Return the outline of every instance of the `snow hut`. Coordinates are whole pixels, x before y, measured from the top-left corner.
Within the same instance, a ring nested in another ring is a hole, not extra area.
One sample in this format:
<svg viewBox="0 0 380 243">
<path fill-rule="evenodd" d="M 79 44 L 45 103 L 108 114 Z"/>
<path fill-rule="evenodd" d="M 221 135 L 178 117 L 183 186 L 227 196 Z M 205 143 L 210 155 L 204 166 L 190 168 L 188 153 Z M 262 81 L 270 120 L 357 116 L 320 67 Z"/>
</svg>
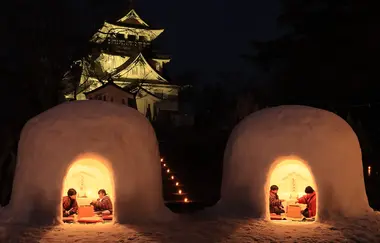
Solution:
<svg viewBox="0 0 380 243">
<path fill-rule="evenodd" d="M 281 106 L 265 109 L 254 113 L 247 117 L 235 128 L 230 137 L 225 152 L 221 196 L 221 200 L 217 206 L 219 210 L 245 216 L 269 218 L 269 196 L 270 186 L 275 184 L 279 187 L 278 196 L 286 202 L 291 202 L 303 195 L 306 186 L 311 186 L 315 189 L 317 197 L 317 220 L 339 216 L 353 217 L 361 215 L 370 210 L 364 184 L 362 160 L 360 147 L 357 137 L 351 127 L 342 119 L 333 113 L 324 110 L 303 106 Z"/>
<path fill-rule="evenodd" d="M 86 204 L 97 198 L 99 189 L 106 189 L 113 202 L 114 222 L 122 223 L 139 221 L 164 220 L 171 218 L 173 214 L 165 207 L 162 194 L 162 188 L 161 169 L 158 146 L 154 131 L 147 119 L 137 111 L 126 106 L 96 100 L 92 101 L 77 101 L 63 104 L 55 107 L 37 116 L 29 121 L 23 129 L 19 143 L 18 159 L 11 200 L 8 212 L 13 222 L 20 223 L 53 224 L 61 222 L 62 212 L 62 197 L 66 195 L 67 189 L 72 187 L 76 189 L 79 206 Z"/>
</svg>

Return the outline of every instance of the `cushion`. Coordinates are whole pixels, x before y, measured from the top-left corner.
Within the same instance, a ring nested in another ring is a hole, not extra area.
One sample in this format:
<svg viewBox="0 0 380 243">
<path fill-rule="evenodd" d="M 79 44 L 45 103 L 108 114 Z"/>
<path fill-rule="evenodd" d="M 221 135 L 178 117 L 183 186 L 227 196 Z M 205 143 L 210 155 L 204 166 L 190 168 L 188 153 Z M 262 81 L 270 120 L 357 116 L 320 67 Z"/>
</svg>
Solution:
<svg viewBox="0 0 380 243">
<path fill-rule="evenodd" d="M 94 223 L 103 222 L 103 219 L 99 217 L 82 217 L 78 219 L 77 222 L 82 223 Z"/>
<path fill-rule="evenodd" d="M 283 220 L 283 218 L 279 217 L 272 217 L 269 219 L 274 220 Z"/>
<path fill-rule="evenodd" d="M 270 219 L 273 220 L 281 220 L 284 218 L 280 215 L 272 214 L 271 212 L 270 217 Z"/>
<path fill-rule="evenodd" d="M 73 222 L 74 221 L 74 217 L 72 216 L 68 217 L 64 217 L 62 218 L 63 222 Z"/>
<path fill-rule="evenodd" d="M 112 220 L 113 219 L 113 215 L 102 215 L 102 219 L 105 220 Z"/>
</svg>

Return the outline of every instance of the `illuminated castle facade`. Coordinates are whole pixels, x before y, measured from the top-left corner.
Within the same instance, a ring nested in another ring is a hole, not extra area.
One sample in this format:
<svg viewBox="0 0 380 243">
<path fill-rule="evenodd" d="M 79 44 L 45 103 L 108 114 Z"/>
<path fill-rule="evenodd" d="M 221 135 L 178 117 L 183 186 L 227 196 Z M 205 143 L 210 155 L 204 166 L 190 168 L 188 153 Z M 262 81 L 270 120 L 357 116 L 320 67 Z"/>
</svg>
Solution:
<svg viewBox="0 0 380 243">
<path fill-rule="evenodd" d="M 153 49 L 152 42 L 165 30 L 152 28 L 146 22 L 141 19 L 133 8 L 126 15 L 114 23 L 105 22 L 103 26 L 95 33 L 90 41 L 93 47 L 92 53 L 87 57 L 81 61 L 82 71 L 78 89 L 75 98 L 80 100 L 87 99 L 93 99 L 94 95 L 90 96 L 87 94 L 93 94 L 96 89 L 98 99 L 113 102 L 116 100 L 114 96 L 121 96 L 120 91 L 125 90 L 125 95 L 129 97 L 133 93 L 135 101 L 135 107 L 142 113 L 151 120 L 155 120 L 158 114 L 162 112 L 174 112 L 178 110 L 178 93 L 179 87 L 171 84 L 164 76 L 164 65 L 170 61 L 170 56 L 159 54 Z M 122 89 L 110 89 L 107 83 L 111 83 Z M 118 94 L 113 94 L 111 90 L 117 90 Z M 74 98 L 69 96 L 66 98 Z"/>
</svg>

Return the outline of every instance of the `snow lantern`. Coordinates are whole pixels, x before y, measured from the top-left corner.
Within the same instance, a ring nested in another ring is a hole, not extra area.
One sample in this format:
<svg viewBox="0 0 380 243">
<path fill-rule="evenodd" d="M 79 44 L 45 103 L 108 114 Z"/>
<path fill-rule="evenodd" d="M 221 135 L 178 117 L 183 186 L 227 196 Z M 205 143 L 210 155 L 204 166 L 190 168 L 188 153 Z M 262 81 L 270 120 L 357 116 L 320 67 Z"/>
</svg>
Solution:
<svg viewBox="0 0 380 243">
<path fill-rule="evenodd" d="M 295 203 L 297 197 L 304 196 L 305 186 L 311 186 L 315 189 L 317 197 L 317 219 L 330 218 L 336 216 L 354 217 L 365 214 L 370 209 L 365 189 L 361 152 L 357 137 L 351 127 L 342 119 L 333 113 L 324 110 L 303 106 L 281 106 L 265 109 L 254 113 L 246 118 L 235 128 L 230 137 L 225 151 L 221 199 L 216 208 L 222 211 L 238 215 L 269 218 L 269 191 L 271 185 L 277 185 L 279 189 L 278 193 L 279 197 L 289 204 Z"/>
<path fill-rule="evenodd" d="M 131 108 L 106 102 L 91 100 L 93 101 L 77 101 L 63 104 L 55 107 L 37 116 L 29 121 L 23 129 L 19 143 L 18 158 L 11 200 L 9 210 L 5 210 L 9 215 L 13 222 L 24 223 L 50 224 L 56 222 L 61 222 L 62 212 L 61 200 L 69 188 L 76 189 L 79 206 L 87 204 L 98 197 L 98 189 L 105 189 L 113 201 L 114 215 L 114 221 L 121 223 L 150 220 L 165 220 L 172 217 L 172 213 L 165 207 L 162 194 L 162 183 L 160 161 L 158 146 L 154 131 L 150 124 L 143 115 Z"/>
</svg>

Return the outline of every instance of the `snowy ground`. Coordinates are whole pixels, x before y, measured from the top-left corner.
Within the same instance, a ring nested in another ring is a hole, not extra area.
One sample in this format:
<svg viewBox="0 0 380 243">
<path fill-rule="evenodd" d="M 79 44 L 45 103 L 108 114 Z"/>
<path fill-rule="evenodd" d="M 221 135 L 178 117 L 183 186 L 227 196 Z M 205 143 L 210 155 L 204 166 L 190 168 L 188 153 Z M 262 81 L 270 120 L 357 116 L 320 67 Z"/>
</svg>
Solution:
<svg viewBox="0 0 380 243">
<path fill-rule="evenodd" d="M 4 225 L 0 225 L 0 242 L 4 243 L 9 242 L 23 242 L 27 243 L 40 242 L 52 243 L 59 242 L 135 242 L 142 243 L 151 242 L 174 243 L 200 243 L 229 242 L 233 243 L 256 242 L 300 242 L 304 243 L 311 242 L 380 242 L 380 214 L 365 219 L 348 221 L 337 223 L 300 223 L 280 221 L 275 223 L 267 222 L 263 220 L 255 220 L 251 219 L 243 220 L 221 219 L 217 220 L 183 219 L 179 222 L 174 222 L 166 224 L 137 226 L 119 225 L 67 225 L 43 228 L 39 228 Z"/>
</svg>

